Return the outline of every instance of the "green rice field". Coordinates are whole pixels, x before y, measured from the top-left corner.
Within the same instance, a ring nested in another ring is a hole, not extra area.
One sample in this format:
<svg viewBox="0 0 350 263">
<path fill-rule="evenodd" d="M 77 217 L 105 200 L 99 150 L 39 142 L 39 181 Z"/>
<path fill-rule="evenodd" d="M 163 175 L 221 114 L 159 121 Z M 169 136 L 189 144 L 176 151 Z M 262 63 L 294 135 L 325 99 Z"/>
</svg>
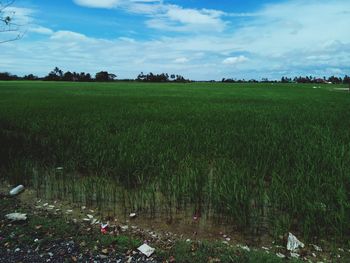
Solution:
<svg viewBox="0 0 350 263">
<path fill-rule="evenodd" d="M 216 83 L 164 84 L 127 82 L 103 83 L 38 82 L 0 82 L 0 165 L 2 178 L 14 184 L 23 183 L 37 189 L 39 193 L 76 202 L 93 203 L 101 207 L 106 203 L 115 203 L 123 207 L 152 214 L 163 213 L 170 217 L 177 211 L 189 211 L 195 215 L 232 222 L 235 227 L 242 230 L 254 228 L 276 237 L 289 231 L 295 231 L 307 239 L 324 238 L 343 240 L 349 236 L 350 214 L 350 94 L 344 91 L 335 91 L 331 85 L 276 84 L 240 84 Z"/>
</svg>

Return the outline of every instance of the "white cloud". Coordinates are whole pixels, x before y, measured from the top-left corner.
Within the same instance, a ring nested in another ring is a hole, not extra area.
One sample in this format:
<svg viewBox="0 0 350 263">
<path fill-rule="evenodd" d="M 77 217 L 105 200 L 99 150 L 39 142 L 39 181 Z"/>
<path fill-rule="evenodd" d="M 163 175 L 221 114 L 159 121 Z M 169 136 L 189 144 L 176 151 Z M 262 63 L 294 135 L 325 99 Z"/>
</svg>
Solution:
<svg viewBox="0 0 350 263">
<path fill-rule="evenodd" d="M 202 9 L 202 10 L 183 8 L 179 6 L 175 5 L 165 5 L 160 13 L 156 15 L 145 23 L 151 28 L 162 30 L 182 32 L 189 32 L 193 33 L 196 32 L 211 31 L 220 32 L 224 31 L 227 23 L 222 20 L 221 16 L 225 13 L 215 10 Z"/>
<path fill-rule="evenodd" d="M 225 59 L 224 59 L 222 63 L 228 65 L 234 65 L 242 63 L 248 61 L 248 60 L 249 59 L 244 56 L 241 55 L 237 57 L 229 57 Z"/>
<path fill-rule="evenodd" d="M 216 10 L 204 9 L 198 9 L 184 8 L 177 5 L 169 4 L 165 4 L 160 0 L 84 0 L 74 0 L 75 3 L 82 6 L 98 8 L 119 8 L 128 12 L 140 14 L 149 16 L 146 22 L 147 26 L 154 29 L 180 32 L 211 31 L 222 32 L 225 28 L 227 23 L 222 20 L 222 16 L 226 15 L 224 12 Z"/>
<path fill-rule="evenodd" d="M 88 38 L 83 34 L 78 33 L 70 31 L 56 31 L 51 37 L 51 39 L 57 40 L 72 41 L 86 41 L 90 39 Z"/>
<path fill-rule="evenodd" d="M 33 26 L 28 29 L 28 32 L 31 32 L 39 34 L 48 35 L 52 35 L 54 33 L 52 29 L 46 27 L 40 26 Z"/>
<path fill-rule="evenodd" d="M 179 57 L 181 58 L 177 58 L 174 60 L 174 64 L 175 63 L 183 64 L 189 62 L 189 59 L 185 57 Z"/>
<path fill-rule="evenodd" d="M 111 8 L 115 7 L 122 2 L 119 0 L 74 0 L 75 3 L 79 5 L 94 8 Z"/>
</svg>

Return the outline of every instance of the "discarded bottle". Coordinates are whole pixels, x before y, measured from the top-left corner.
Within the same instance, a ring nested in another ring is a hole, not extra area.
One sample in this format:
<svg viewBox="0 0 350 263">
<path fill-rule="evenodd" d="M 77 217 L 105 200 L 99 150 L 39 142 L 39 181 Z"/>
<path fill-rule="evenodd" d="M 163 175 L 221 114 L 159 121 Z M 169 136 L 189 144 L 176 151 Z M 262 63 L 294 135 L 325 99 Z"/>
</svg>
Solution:
<svg viewBox="0 0 350 263">
<path fill-rule="evenodd" d="M 14 188 L 10 191 L 10 195 L 13 196 L 17 195 L 23 191 L 24 191 L 25 187 L 22 185 L 18 185 L 18 186 Z"/>
</svg>

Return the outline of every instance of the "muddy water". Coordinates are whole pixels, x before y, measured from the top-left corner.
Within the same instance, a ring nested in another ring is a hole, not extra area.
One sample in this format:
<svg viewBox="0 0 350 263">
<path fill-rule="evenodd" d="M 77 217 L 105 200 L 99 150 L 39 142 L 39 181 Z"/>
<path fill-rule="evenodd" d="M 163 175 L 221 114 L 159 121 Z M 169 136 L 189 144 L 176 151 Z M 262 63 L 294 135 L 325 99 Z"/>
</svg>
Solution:
<svg viewBox="0 0 350 263">
<path fill-rule="evenodd" d="M 266 244 L 271 242 L 267 229 L 267 223 L 263 217 L 249 229 L 243 229 L 238 227 L 231 219 L 215 215 L 209 207 L 205 207 L 198 211 L 198 206 L 185 204 L 177 205 L 170 204 L 164 200 L 164 196 L 156 192 L 156 189 L 130 190 L 125 190 L 110 179 L 98 177 L 88 177 L 73 175 L 65 175 L 61 169 L 57 169 L 44 176 L 40 173 L 34 170 L 31 180 L 28 181 L 27 190 L 20 198 L 29 205 L 36 205 L 38 201 L 50 203 L 60 204 L 62 211 L 71 209 L 75 210 L 71 217 L 82 219 L 87 214 L 89 210 L 93 210 L 102 221 L 117 221 L 121 224 L 125 224 L 132 225 L 160 233 L 170 233 L 182 238 L 191 240 L 200 239 L 226 241 L 226 238 L 231 243 L 254 245 Z M 136 213 L 137 217 L 133 219 L 129 218 L 130 213 Z M 82 209 L 83 205 L 87 208 Z"/>
</svg>

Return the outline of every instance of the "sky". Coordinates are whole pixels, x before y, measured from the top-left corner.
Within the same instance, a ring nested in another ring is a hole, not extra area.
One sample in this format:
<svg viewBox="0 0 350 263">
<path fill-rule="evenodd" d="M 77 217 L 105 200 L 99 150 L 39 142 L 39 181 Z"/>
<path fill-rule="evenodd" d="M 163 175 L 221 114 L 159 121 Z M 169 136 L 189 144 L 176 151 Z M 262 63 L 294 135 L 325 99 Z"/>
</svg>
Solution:
<svg viewBox="0 0 350 263">
<path fill-rule="evenodd" d="M 334 75 L 341 76 L 350 75 L 350 0 L 222 0 L 218 1 L 208 0 L 23 0 L 18 0 L 6 12 L 15 12 L 14 22 L 21 25 L 21 31 L 24 35 L 20 40 L 0 44 L 0 72 L 9 72 L 20 75 L 33 73 L 39 76 L 44 76 L 56 66 L 65 71 L 87 72 L 94 73 L 103 70 L 116 74 L 119 79 L 134 78 L 141 72 L 179 74 L 194 80 L 219 80 L 223 78 L 252 79 L 278 79 L 282 76 L 312 75 L 319 77 Z M 11 37 L 13 33 L 0 33 L 0 41 Z"/>
</svg>

